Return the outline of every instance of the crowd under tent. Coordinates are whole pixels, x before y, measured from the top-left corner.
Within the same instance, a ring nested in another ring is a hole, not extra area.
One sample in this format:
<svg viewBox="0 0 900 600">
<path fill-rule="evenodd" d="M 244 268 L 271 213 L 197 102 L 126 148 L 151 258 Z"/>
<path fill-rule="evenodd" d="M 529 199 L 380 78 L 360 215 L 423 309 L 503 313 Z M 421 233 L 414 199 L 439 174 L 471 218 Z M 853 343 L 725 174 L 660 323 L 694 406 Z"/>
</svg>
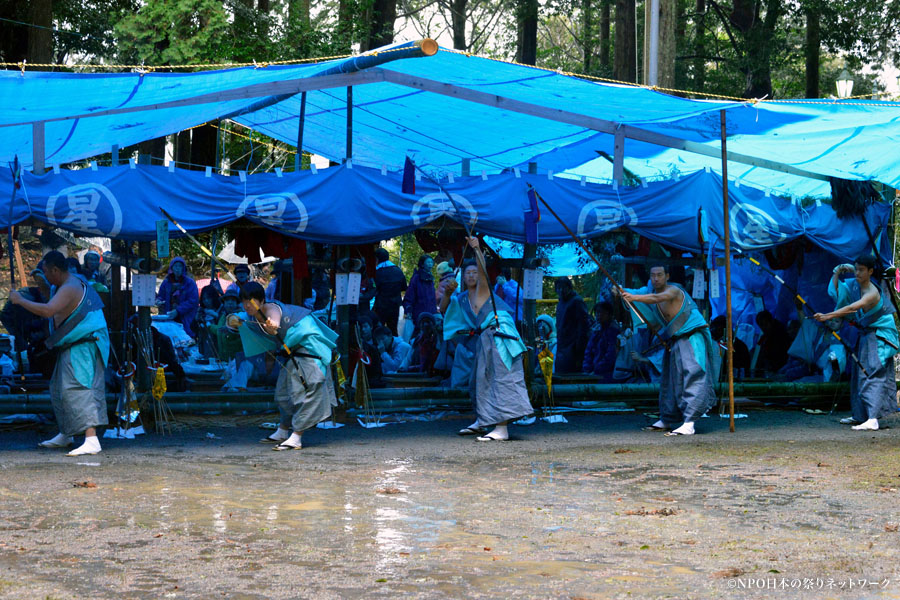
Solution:
<svg viewBox="0 0 900 600">
<path fill-rule="evenodd" d="M 713 270 L 728 252 L 756 252 L 803 237 L 844 261 L 875 249 L 885 264 L 893 263 L 886 231 L 893 203 L 870 202 L 857 218 L 839 219 L 827 198 L 832 180 L 856 180 L 900 187 L 900 171 L 887 143 L 900 129 L 900 104 L 872 101 L 708 101 L 671 96 L 646 88 L 600 82 L 443 49 L 427 40 L 379 49 L 358 57 L 298 66 L 269 65 L 192 73 L 92 73 L 0 72 L 0 128 L 5 129 L 1 160 L 19 159 L 30 171 L 15 204 L 0 208 L 0 222 L 7 225 L 31 218 L 79 233 L 146 242 L 154 238 L 162 206 L 192 232 L 207 231 L 241 218 L 298 239 L 348 245 L 389 238 L 442 217 L 475 223 L 478 232 L 525 246 L 523 252 L 534 257 L 536 243 L 567 243 L 571 238 L 548 213 L 543 215 L 536 240 L 526 240 L 524 224 L 529 183 L 582 239 L 623 227 L 673 247 L 704 256 Z M 288 144 L 345 164 L 331 169 L 224 176 L 211 164 L 206 172 L 123 163 L 118 149 L 219 119 L 229 119 Z M 401 193 L 399 170 L 409 155 L 425 172 L 412 195 Z M 114 166 L 69 171 L 60 166 L 112 152 Z M 12 186 L 8 172 L 0 184 Z"/>
</svg>

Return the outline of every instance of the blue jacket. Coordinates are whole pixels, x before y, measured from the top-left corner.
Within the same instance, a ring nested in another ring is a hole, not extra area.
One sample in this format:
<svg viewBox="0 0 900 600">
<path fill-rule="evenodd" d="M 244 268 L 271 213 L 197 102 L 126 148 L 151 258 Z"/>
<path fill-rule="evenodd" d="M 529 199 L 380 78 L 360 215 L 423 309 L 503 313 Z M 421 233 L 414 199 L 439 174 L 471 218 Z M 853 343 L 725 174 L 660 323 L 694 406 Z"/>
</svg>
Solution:
<svg viewBox="0 0 900 600">
<path fill-rule="evenodd" d="M 194 320 L 199 309 L 199 292 L 195 281 L 185 272 L 180 281 L 176 283 L 171 272 L 171 266 L 176 262 L 181 262 L 184 266 L 184 260 L 179 257 L 175 257 L 169 267 L 169 273 L 162 283 L 157 293 L 157 299 L 163 301 L 161 312 L 177 311 L 176 321 L 182 323 L 185 330 L 191 337 L 197 337 L 192 327 Z"/>
<path fill-rule="evenodd" d="M 620 329 L 611 323 L 604 328 L 598 324 L 592 328 L 585 352 L 583 364 L 583 372 L 600 376 L 603 382 L 612 382 L 617 353 L 617 337 Z"/>
<path fill-rule="evenodd" d="M 416 269 L 410 279 L 406 293 L 403 300 L 403 306 L 405 315 L 415 323 L 418 322 L 419 316 L 424 313 L 436 314 L 438 312 L 436 301 L 434 280 L 426 281 L 421 277 L 420 269 Z"/>
</svg>

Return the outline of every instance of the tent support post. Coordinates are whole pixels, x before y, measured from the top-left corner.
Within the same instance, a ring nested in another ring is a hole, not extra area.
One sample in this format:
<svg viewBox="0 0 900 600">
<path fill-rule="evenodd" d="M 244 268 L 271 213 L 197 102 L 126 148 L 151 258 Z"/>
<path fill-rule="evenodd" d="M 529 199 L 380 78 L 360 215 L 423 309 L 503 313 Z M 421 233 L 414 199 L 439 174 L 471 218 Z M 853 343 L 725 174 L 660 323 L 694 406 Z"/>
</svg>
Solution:
<svg viewBox="0 0 900 600">
<path fill-rule="evenodd" d="M 349 363 L 350 345 L 351 326 L 350 319 L 350 305 L 337 303 L 337 315 L 339 339 L 338 340 L 341 365 L 346 377 L 350 377 Z M 345 245 L 341 245 L 333 248 L 333 252 L 338 252 L 338 264 L 349 264 L 350 252 L 349 246 Z M 352 399 L 349 391 L 345 391 L 345 400 L 348 406 Z M 333 293 L 337 292 L 335 283 L 335 289 Z"/>
<path fill-rule="evenodd" d="M 117 144 L 113 144 L 111 151 L 111 158 L 112 166 L 119 166 L 120 157 L 119 154 L 119 147 Z"/>
<path fill-rule="evenodd" d="M 614 142 L 613 178 L 613 179 L 620 187 L 623 183 L 624 173 L 624 150 L 625 138 L 624 133 L 620 127 L 615 133 Z"/>
<path fill-rule="evenodd" d="M 528 347 L 535 348 L 536 300 L 525 298 L 523 302 L 523 318 L 525 342 Z M 536 258 L 537 254 L 537 244 L 525 244 L 523 251 L 523 267 L 529 264 L 529 261 Z M 530 354 L 533 362 L 525 372 L 526 382 L 530 388 L 537 359 L 536 351 Z M 528 162 L 528 174 L 536 174 L 538 166 L 536 162 Z M 523 284 L 524 282 L 524 268 L 523 270 Z"/>
<path fill-rule="evenodd" d="M 301 105 L 298 126 L 297 142 L 296 144 L 297 152 L 295 156 L 295 171 L 300 171 L 302 167 L 302 158 L 306 110 L 307 91 L 301 92 Z"/>
<path fill-rule="evenodd" d="M 349 160 L 352 159 L 352 140 L 353 142 L 352 133 L 352 126 L 353 118 L 352 114 L 353 104 L 353 90 L 352 86 L 347 86 L 347 106 L 346 129 L 346 151 L 345 160 Z"/>
<path fill-rule="evenodd" d="M 41 121 L 32 123 L 33 139 L 33 167 L 32 172 L 37 175 L 42 175 L 45 171 L 45 122 Z"/>
<path fill-rule="evenodd" d="M 731 269 L 730 238 L 730 219 L 727 166 L 726 131 L 726 111 L 720 109 L 722 169 L 722 178 L 725 250 L 726 286 L 726 327 L 729 408 L 730 419 L 729 424 L 729 431 L 734 433 L 735 429 L 733 348 L 733 335 Z"/>
<path fill-rule="evenodd" d="M 471 158 L 463 158 L 461 161 L 461 176 L 466 177 L 470 176 L 471 172 Z"/>
<path fill-rule="evenodd" d="M 138 353 L 138 368 L 139 376 L 138 380 L 141 391 L 149 392 L 151 387 L 151 373 L 147 367 L 151 365 L 146 365 L 140 353 Z M 147 241 L 142 241 L 138 243 L 139 256 L 141 259 L 141 274 L 149 274 L 151 263 L 151 243 Z M 150 307 L 144 306 L 138 307 L 138 326 L 144 336 L 149 336 L 153 334 L 150 332 L 151 322 Z"/>
</svg>

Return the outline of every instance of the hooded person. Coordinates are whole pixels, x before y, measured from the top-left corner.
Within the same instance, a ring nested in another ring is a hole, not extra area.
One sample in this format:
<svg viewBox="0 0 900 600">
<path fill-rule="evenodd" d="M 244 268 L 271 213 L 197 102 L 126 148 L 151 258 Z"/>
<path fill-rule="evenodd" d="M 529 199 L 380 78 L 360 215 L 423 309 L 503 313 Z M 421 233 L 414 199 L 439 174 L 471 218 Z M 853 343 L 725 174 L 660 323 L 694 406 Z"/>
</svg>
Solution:
<svg viewBox="0 0 900 600">
<path fill-rule="evenodd" d="M 277 353 L 282 366 L 275 386 L 275 399 L 280 415 L 279 428 L 271 435 L 262 439 L 262 443 L 274 443 L 276 451 L 300 449 L 302 433 L 332 416 L 332 409 L 337 403 L 331 372 L 331 358 L 338 336 L 305 308 L 276 301 L 266 303 L 264 289 L 257 282 L 248 282 L 241 290 L 240 299 L 249 318 L 241 327 L 244 354 L 249 357 L 266 352 Z"/>
<path fill-rule="evenodd" d="M 669 282 L 669 268 L 662 265 L 650 265 L 650 290 L 631 291 L 625 290 L 621 297 L 631 302 L 665 346 L 659 396 L 659 420 L 644 429 L 648 430 L 665 431 L 678 422 L 683 424 L 665 435 L 691 435 L 695 434 L 694 423 L 716 403 L 715 386 L 719 371 L 719 354 L 712 339 L 707 322 L 690 296 L 682 287 Z"/>
<path fill-rule="evenodd" d="M 419 259 L 417 268 L 411 277 L 402 303 L 404 310 L 405 317 L 411 320 L 413 324 L 418 324 L 420 316 L 425 313 L 433 314 L 437 312 L 437 305 L 435 295 L 435 284 L 432 272 L 434 264 L 433 259 L 425 253 Z"/>
<path fill-rule="evenodd" d="M 71 445 L 73 436 L 84 433 L 85 444 L 67 454 L 73 456 L 96 454 L 101 450 L 96 428 L 108 424 L 105 388 L 105 370 L 109 353 L 109 336 L 103 312 L 103 304 L 96 292 L 83 277 L 68 271 L 65 257 L 59 251 L 51 251 L 43 259 L 43 273 L 49 283 L 56 289 L 47 304 L 26 299 L 18 290 L 10 293 L 10 301 L 39 316 L 50 319 L 50 335 L 46 342 L 47 347 L 56 354 L 56 362 L 50 382 L 51 403 L 60 434 L 39 444 L 45 448 L 65 448 Z"/>
<path fill-rule="evenodd" d="M 477 266 L 464 271 L 464 283 L 470 276 L 476 278 L 475 287 L 467 285 L 467 291 L 452 296 L 455 285 L 449 285 L 441 306 L 445 306 L 443 334 L 445 341 L 459 335 L 474 340 L 474 359 L 470 387 L 477 419 L 475 423 L 460 431 L 460 435 L 477 435 L 477 440 L 485 442 L 509 440 L 508 423 L 533 413 L 525 384 L 522 356 L 526 349 L 515 327 L 510 308 L 500 299 L 492 299 L 485 263 L 477 238 L 471 237 L 466 240 L 475 252 Z M 490 432 L 484 433 L 489 426 L 495 427 Z"/>
<path fill-rule="evenodd" d="M 196 337 L 196 333 L 193 329 L 194 320 L 199 309 L 199 292 L 195 281 L 188 275 L 185 260 L 181 257 L 174 257 L 169 264 L 166 277 L 161 284 L 156 296 L 161 315 L 165 314 L 177 322 L 181 323 L 186 333 L 192 337 Z"/>
<path fill-rule="evenodd" d="M 828 287 L 828 294 L 835 301 L 836 309 L 829 313 L 815 313 L 814 318 L 823 324 L 833 318 L 847 318 L 859 331 L 855 353 L 863 368 L 854 363 L 851 375 L 851 404 L 852 416 L 841 420 L 842 424 L 853 425 L 852 429 L 859 431 L 873 431 L 879 429 L 879 419 L 897 412 L 897 392 L 895 379 L 894 356 L 900 352 L 900 340 L 894 317 L 894 310 L 890 301 L 884 297 L 890 292 L 873 279 L 876 262 L 875 256 L 860 256 L 853 265 L 845 264 L 834 267 L 832 279 Z M 848 282 L 840 281 L 843 273 L 854 273 L 854 279 Z"/>
</svg>

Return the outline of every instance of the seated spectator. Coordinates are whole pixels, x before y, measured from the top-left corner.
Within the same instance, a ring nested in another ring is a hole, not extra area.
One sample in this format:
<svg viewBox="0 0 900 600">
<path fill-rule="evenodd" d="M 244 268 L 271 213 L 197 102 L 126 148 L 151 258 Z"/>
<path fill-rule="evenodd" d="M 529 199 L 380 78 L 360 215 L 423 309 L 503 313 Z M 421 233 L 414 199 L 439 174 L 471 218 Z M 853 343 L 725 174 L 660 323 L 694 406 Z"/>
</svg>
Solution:
<svg viewBox="0 0 900 600">
<path fill-rule="evenodd" d="M 75 257 L 70 256 L 65 259 L 68 271 L 73 274 L 82 275 L 81 265 Z"/>
<path fill-rule="evenodd" d="M 661 379 L 664 351 L 664 346 L 650 331 L 646 326 L 639 323 L 637 326 L 625 329 L 619 334 L 617 342 L 618 349 L 613 377 L 613 381 L 617 383 L 635 382 L 650 383 L 657 383 Z"/>
<path fill-rule="evenodd" d="M 237 281 L 232 283 L 226 288 L 226 292 L 233 289 L 239 293 L 242 286 L 250 280 L 250 267 L 246 264 L 239 264 L 234 267 L 234 274 Z"/>
<path fill-rule="evenodd" d="M 439 339 L 437 335 L 437 329 L 435 315 L 431 313 L 421 313 L 417 321 L 411 342 L 411 351 L 408 355 L 406 363 L 400 368 L 404 371 L 425 373 L 431 375 L 434 371 L 434 365 L 439 353 Z"/>
<path fill-rule="evenodd" d="M 237 329 L 228 324 L 228 319 L 231 315 L 245 320 L 248 316 L 242 312 L 239 296 L 239 292 L 234 289 L 229 289 L 222 298 L 223 305 L 216 323 L 210 326 L 211 337 L 215 340 L 219 360 L 227 362 L 235 358 L 242 350 L 242 343 Z"/>
<path fill-rule="evenodd" d="M 185 332 L 193 338 L 197 336 L 192 327 L 196 315 L 199 309 L 199 294 L 196 283 L 186 272 L 186 263 L 182 257 L 174 257 L 169 264 L 168 273 L 157 292 L 157 306 L 159 306 L 160 314 L 164 314 L 183 325 Z"/>
<path fill-rule="evenodd" d="M 382 363 L 382 372 L 385 374 L 392 373 L 396 373 L 403 364 L 411 350 L 411 346 L 400 337 L 393 336 L 390 330 L 383 326 L 379 326 L 373 333 L 375 345 L 380 355 Z"/>
<path fill-rule="evenodd" d="M 596 304 L 593 310 L 595 319 L 595 323 L 591 330 L 585 352 L 582 372 L 597 375 L 603 383 L 612 383 L 616 360 L 619 329 L 612 319 L 612 305 L 606 301 Z"/>
<path fill-rule="evenodd" d="M 454 280 L 454 275 L 453 266 L 448 262 L 444 261 L 437 264 L 436 268 L 438 279 L 439 279 L 435 293 L 436 303 L 440 303 L 441 299 L 443 298 L 445 289 L 448 284 L 448 282 Z"/>
<path fill-rule="evenodd" d="M 555 357 L 557 343 L 556 326 L 555 321 L 548 315 L 539 315 L 536 320 L 536 353 L 540 353 L 544 348 L 548 348 Z"/>
<path fill-rule="evenodd" d="M 221 305 L 221 299 L 218 291 L 212 285 L 206 285 L 200 293 L 200 308 L 195 318 L 194 329 L 196 331 L 199 350 L 204 357 L 218 357 L 218 344 L 215 333 L 211 329 L 219 322 Z"/>
<path fill-rule="evenodd" d="M 756 367 L 758 371 L 773 373 L 778 372 L 788 361 L 788 350 L 791 344 L 791 339 L 785 325 L 773 317 L 769 312 L 764 310 L 757 314 L 756 319 L 758 325 L 762 331 L 762 335 L 758 342 L 759 350 L 759 356 Z"/>
<path fill-rule="evenodd" d="M 109 291 L 108 286 L 108 282 L 105 276 L 100 270 L 101 262 L 101 255 L 97 252 L 93 250 L 89 250 L 83 257 L 82 274 L 88 282 L 92 284 L 96 289 L 98 285 L 105 289 L 96 291 Z"/>
<path fill-rule="evenodd" d="M 244 391 L 251 387 L 274 387 L 278 379 L 281 369 L 281 365 L 269 351 L 250 357 L 245 357 L 242 352 L 236 355 L 236 370 L 227 383 L 223 386 L 223 390 L 228 391 L 238 390 Z"/>
<path fill-rule="evenodd" d="M 722 359 L 722 367 L 720 375 L 720 379 L 727 380 L 727 340 L 725 335 L 726 321 L 726 315 L 719 315 L 710 322 L 710 332 L 713 340 L 717 342 L 719 346 Z M 733 351 L 734 371 L 735 377 L 741 378 L 749 374 L 750 370 L 751 356 L 748 348 L 744 342 L 733 334 Z"/>
</svg>

